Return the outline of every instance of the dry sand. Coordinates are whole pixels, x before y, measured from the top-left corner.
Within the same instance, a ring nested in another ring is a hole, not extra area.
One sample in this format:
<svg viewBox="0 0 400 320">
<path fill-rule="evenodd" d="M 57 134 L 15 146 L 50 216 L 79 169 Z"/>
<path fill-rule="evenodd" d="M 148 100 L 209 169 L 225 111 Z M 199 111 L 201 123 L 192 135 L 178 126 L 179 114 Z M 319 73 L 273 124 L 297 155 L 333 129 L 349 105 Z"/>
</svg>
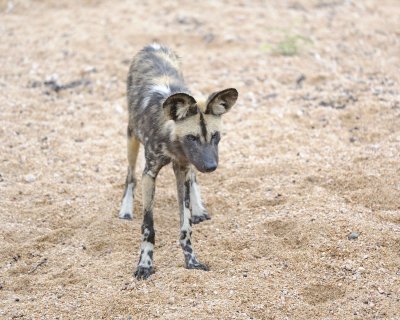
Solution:
<svg viewBox="0 0 400 320">
<path fill-rule="evenodd" d="M 3 1 L 0 7 L 0 319 L 400 319 L 400 72 L 400 3 L 396 1 L 206 1 L 202 2 L 116 1 Z M 213 219 L 194 227 L 194 245 L 201 260 L 210 266 L 210 272 L 186 270 L 178 242 L 179 220 L 172 168 L 164 167 L 157 182 L 155 215 L 156 237 L 155 261 L 156 273 L 147 281 L 136 281 L 132 275 L 138 258 L 141 218 L 141 190 L 136 191 L 135 220 L 125 221 L 117 218 L 127 166 L 125 144 L 126 122 L 125 82 L 129 61 L 135 52 L 152 41 L 159 41 L 173 47 L 182 57 L 184 73 L 193 92 L 205 94 L 231 86 L 239 90 L 240 98 L 234 109 L 227 115 L 220 150 L 220 167 L 215 173 L 199 176 L 205 202 Z M 356 240 L 347 239 L 351 231 L 360 234 Z"/>
</svg>

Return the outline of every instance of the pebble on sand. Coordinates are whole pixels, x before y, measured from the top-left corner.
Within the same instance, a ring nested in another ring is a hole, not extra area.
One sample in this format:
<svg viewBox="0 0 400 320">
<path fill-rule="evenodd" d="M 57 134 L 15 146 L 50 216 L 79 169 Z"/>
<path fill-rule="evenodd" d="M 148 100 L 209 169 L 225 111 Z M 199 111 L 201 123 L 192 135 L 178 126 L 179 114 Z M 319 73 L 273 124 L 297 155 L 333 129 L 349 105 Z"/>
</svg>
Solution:
<svg viewBox="0 0 400 320">
<path fill-rule="evenodd" d="M 36 178 L 33 174 L 30 174 L 26 175 L 24 179 L 25 179 L 26 182 L 31 183 L 35 181 L 36 179 Z"/>
<path fill-rule="evenodd" d="M 349 236 L 347 236 L 349 240 L 354 240 L 358 238 L 359 237 L 359 233 L 357 232 L 351 232 L 351 233 L 347 235 Z"/>
</svg>

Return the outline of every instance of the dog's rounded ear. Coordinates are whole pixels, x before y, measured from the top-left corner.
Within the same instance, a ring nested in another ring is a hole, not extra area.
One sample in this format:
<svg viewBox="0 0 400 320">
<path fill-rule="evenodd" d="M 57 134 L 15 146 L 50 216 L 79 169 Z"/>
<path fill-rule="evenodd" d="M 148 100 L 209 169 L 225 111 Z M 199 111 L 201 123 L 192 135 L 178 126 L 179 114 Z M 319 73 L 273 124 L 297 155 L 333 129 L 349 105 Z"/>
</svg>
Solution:
<svg viewBox="0 0 400 320">
<path fill-rule="evenodd" d="M 168 97 L 163 104 L 163 107 L 166 117 L 175 121 L 182 120 L 187 117 L 194 115 L 198 113 L 198 109 L 196 100 L 190 95 L 185 93 L 175 93 Z"/>
<path fill-rule="evenodd" d="M 234 88 L 230 88 L 214 93 L 210 95 L 207 101 L 206 114 L 211 114 L 219 116 L 225 113 L 231 109 L 231 108 L 236 102 L 238 98 L 238 91 Z"/>
</svg>

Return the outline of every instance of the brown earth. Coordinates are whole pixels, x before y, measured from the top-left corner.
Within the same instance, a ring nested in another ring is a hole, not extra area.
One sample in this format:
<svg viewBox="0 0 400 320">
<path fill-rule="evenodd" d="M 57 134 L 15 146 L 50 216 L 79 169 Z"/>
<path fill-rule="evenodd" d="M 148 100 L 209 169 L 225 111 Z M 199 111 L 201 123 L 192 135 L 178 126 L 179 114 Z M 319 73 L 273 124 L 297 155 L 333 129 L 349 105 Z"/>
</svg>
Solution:
<svg viewBox="0 0 400 320">
<path fill-rule="evenodd" d="M 398 1 L 206 1 L 202 2 L 114 1 L 3 1 L 0 6 L 0 319 L 11 319 L 400 319 L 400 30 L 400 5 Z M 125 82 L 129 61 L 135 52 L 152 41 L 159 41 L 175 49 L 182 58 L 184 73 L 193 92 L 205 94 L 228 87 L 236 87 L 241 94 L 237 105 L 225 118 L 224 134 L 220 147 L 220 168 L 213 174 L 199 176 L 204 199 L 213 219 L 194 227 L 194 244 L 201 260 L 210 266 L 210 272 L 186 270 L 178 241 L 179 221 L 173 175 L 170 167 L 163 169 L 157 182 L 155 217 L 156 232 L 155 273 L 148 281 L 137 281 L 132 276 L 138 257 L 141 219 L 141 190 L 136 191 L 135 220 L 124 221 L 117 218 L 127 166 L 125 143 L 126 123 Z M 347 238 L 352 231 L 360 234 L 354 241 Z"/>
</svg>

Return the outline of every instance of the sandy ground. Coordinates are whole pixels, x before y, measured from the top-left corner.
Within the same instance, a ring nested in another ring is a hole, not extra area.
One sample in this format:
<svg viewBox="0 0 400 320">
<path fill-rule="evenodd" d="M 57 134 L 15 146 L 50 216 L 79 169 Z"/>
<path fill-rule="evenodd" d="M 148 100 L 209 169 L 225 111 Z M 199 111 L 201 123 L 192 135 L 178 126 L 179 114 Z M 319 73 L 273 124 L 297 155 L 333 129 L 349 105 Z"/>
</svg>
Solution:
<svg viewBox="0 0 400 320">
<path fill-rule="evenodd" d="M 400 319 L 400 73 L 400 3 L 396 1 L 242 1 L 166 2 L 160 6 L 159 1 L 22 1 L 0 1 L 0 319 L 311 319 Z M 199 258 L 210 266 L 210 272 L 186 270 L 178 241 L 179 221 L 172 167 L 164 167 L 157 182 L 155 215 L 156 237 L 155 261 L 156 273 L 147 281 L 136 281 L 132 275 L 138 258 L 141 218 L 141 190 L 136 190 L 135 219 L 128 222 L 117 218 L 127 166 L 125 145 L 126 121 L 125 82 L 129 61 L 140 48 L 154 40 L 173 47 L 181 56 L 186 79 L 194 93 L 206 94 L 228 87 L 236 87 L 241 94 L 237 105 L 227 114 L 220 149 L 220 167 L 215 173 L 199 176 L 204 199 L 213 219 L 194 227 L 193 238 Z M 350 232 L 356 232 L 359 238 L 348 240 Z"/>
</svg>

